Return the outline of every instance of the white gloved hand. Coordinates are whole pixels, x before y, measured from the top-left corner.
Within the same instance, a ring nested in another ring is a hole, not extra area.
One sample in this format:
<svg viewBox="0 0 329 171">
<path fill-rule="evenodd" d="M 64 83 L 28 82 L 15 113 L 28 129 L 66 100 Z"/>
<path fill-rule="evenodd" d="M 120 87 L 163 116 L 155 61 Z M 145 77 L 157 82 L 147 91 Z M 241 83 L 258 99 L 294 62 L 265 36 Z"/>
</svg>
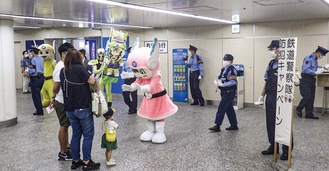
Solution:
<svg viewBox="0 0 329 171">
<path fill-rule="evenodd" d="M 214 85 L 217 86 L 218 86 L 218 80 L 214 80 Z"/>
<path fill-rule="evenodd" d="M 139 87 L 140 91 L 144 93 L 149 93 L 150 91 L 150 86 L 148 85 L 143 85 Z"/>
<path fill-rule="evenodd" d="M 316 72 L 314 73 L 317 75 L 321 74 L 322 72 L 323 74 L 324 69 L 322 68 L 318 68 Z"/>
<path fill-rule="evenodd" d="M 299 86 L 300 82 L 299 78 L 295 75 L 292 77 L 292 81 L 294 82 L 295 86 Z"/>
<path fill-rule="evenodd" d="M 126 79 L 129 78 L 129 74 L 130 73 L 123 71 L 120 75 L 122 79 Z"/>
<path fill-rule="evenodd" d="M 264 103 L 264 96 L 261 95 L 258 100 L 258 101 L 253 104 L 257 105 L 263 105 Z"/>
<path fill-rule="evenodd" d="M 198 79 L 201 80 L 202 78 L 202 76 L 199 76 Z"/>
<path fill-rule="evenodd" d="M 327 70 L 329 69 L 329 64 L 326 64 L 322 67 Z"/>
<path fill-rule="evenodd" d="M 122 87 L 122 91 L 134 91 L 132 87 L 129 85 L 123 84 Z"/>
</svg>

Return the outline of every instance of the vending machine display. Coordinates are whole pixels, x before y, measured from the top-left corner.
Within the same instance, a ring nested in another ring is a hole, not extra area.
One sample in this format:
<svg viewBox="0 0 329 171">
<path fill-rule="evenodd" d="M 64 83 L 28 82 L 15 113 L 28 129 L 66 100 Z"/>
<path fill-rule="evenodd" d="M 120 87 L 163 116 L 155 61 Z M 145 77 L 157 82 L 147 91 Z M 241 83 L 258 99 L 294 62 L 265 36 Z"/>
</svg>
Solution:
<svg viewBox="0 0 329 171">
<path fill-rule="evenodd" d="M 234 109 L 236 110 L 240 109 L 244 107 L 244 65 L 242 64 L 233 64 L 233 65 L 237 70 L 238 74 L 237 81 L 237 89 L 235 97 L 233 103 Z"/>
<path fill-rule="evenodd" d="M 188 102 L 188 76 L 187 67 L 185 63 L 184 57 L 186 57 L 188 53 L 188 50 L 186 49 L 173 49 L 173 58 L 172 56 L 173 62 L 173 100 L 179 102 Z"/>
</svg>

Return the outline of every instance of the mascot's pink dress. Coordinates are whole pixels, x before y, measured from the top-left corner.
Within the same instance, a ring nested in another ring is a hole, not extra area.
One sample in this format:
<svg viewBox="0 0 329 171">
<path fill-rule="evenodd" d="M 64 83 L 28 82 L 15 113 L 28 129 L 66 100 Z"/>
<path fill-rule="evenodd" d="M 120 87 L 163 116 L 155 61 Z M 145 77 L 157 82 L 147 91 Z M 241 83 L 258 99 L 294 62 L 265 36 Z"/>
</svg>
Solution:
<svg viewBox="0 0 329 171">
<path fill-rule="evenodd" d="M 152 48 L 142 47 L 143 48 L 138 48 L 139 39 L 137 38 L 135 42 L 131 52 L 128 57 L 127 62 L 129 66 L 137 77 L 136 81 L 130 85 L 122 85 L 123 91 L 134 91 L 138 89 L 144 93 L 144 97 L 140 106 L 137 112 L 138 115 L 149 120 L 147 124 L 148 130 L 143 133 L 140 138 L 141 141 L 150 141 L 154 143 L 162 143 L 166 142 L 166 137 L 164 132 L 164 128 L 165 124 L 164 119 L 176 113 L 178 108 L 171 100 L 168 95 L 161 82 L 161 76 L 158 70 L 160 64 L 158 52 L 158 43 L 155 37 Z"/>
</svg>

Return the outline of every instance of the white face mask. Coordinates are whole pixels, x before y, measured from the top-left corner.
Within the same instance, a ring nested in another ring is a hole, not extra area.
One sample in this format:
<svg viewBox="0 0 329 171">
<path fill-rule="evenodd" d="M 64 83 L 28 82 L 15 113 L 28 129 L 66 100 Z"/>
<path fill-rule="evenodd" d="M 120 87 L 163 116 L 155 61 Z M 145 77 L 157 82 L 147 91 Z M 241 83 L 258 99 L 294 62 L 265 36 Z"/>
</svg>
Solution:
<svg viewBox="0 0 329 171">
<path fill-rule="evenodd" d="M 228 61 L 223 61 L 223 67 L 226 67 L 230 65 L 230 62 Z"/>
<path fill-rule="evenodd" d="M 190 57 L 192 56 L 192 55 L 190 51 L 188 53 L 189 58 Z"/>
<path fill-rule="evenodd" d="M 26 58 L 30 56 L 27 54 L 23 56 Z"/>
<path fill-rule="evenodd" d="M 269 51 L 269 55 L 273 58 L 275 58 L 277 56 L 275 52 L 275 50 L 271 50 L 273 51 Z"/>
</svg>

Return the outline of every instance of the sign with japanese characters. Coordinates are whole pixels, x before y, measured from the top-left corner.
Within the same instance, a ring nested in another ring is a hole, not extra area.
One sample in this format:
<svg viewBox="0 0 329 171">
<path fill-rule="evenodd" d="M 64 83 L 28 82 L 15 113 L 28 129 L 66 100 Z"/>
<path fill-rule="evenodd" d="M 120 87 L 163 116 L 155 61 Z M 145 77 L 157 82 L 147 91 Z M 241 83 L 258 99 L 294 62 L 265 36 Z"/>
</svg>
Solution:
<svg viewBox="0 0 329 171">
<path fill-rule="evenodd" d="M 159 53 L 162 54 L 167 54 L 168 52 L 168 41 L 160 40 L 158 41 L 159 45 Z M 145 41 L 144 43 L 144 47 L 148 47 L 151 48 L 153 44 L 153 41 Z"/>
<path fill-rule="evenodd" d="M 289 146 L 290 146 L 290 139 L 292 131 L 291 132 L 292 126 L 292 119 L 294 91 L 294 84 L 293 79 L 295 72 L 296 59 L 297 51 L 297 37 L 291 38 L 280 38 L 280 55 L 278 63 L 278 73 L 277 96 L 276 121 L 275 134 L 275 142 Z"/>
</svg>

